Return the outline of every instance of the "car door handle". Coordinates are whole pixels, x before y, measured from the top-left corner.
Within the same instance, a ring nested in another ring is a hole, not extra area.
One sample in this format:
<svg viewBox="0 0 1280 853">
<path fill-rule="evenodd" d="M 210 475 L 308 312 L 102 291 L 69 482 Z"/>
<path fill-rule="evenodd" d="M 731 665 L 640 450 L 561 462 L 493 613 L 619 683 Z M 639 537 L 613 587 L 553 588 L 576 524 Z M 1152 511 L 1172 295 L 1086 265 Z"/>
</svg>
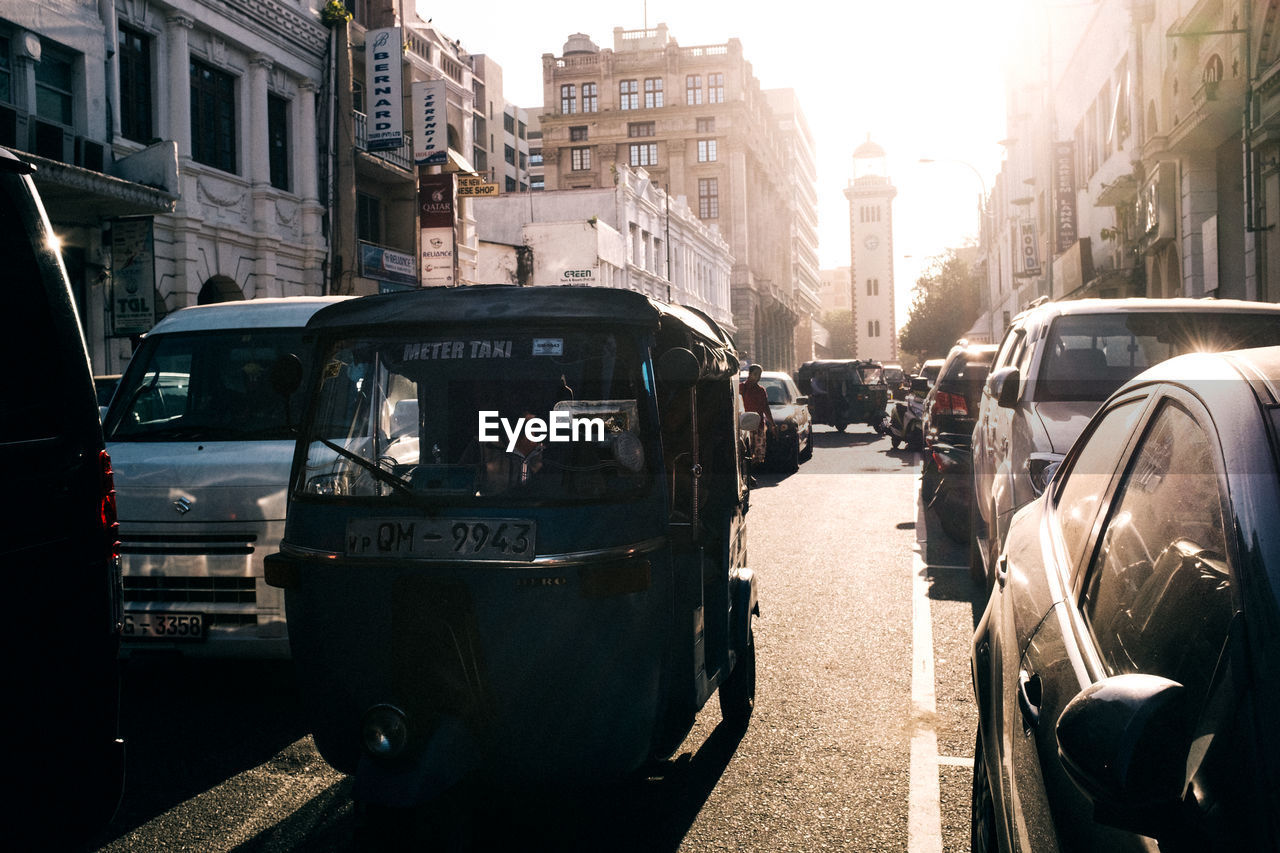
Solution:
<svg viewBox="0 0 1280 853">
<path fill-rule="evenodd" d="M 1036 727 L 1039 721 L 1042 698 L 1042 682 L 1038 675 L 1031 675 L 1023 668 L 1019 673 L 1018 684 L 1018 703 L 1023 719 L 1024 727 L 1028 732 Z"/>
<path fill-rule="evenodd" d="M 1002 554 L 997 558 L 996 570 L 996 582 L 1002 589 L 1005 585 L 1008 578 L 1008 561 L 1006 555 Z"/>
</svg>

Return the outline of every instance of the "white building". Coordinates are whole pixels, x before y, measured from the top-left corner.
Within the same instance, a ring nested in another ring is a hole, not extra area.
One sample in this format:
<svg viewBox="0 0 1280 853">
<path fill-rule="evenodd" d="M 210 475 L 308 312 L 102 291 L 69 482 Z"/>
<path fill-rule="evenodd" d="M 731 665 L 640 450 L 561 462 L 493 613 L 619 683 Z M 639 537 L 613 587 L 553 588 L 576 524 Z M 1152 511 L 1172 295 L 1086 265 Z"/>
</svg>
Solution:
<svg viewBox="0 0 1280 853">
<path fill-rule="evenodd" d="M 661 300 L 688 305 L 705 312 L 730 332 L 734 330 L 730 291 L 733 261 L 727 242 L 693 213 L 683 197 L 671 197 L 653 184 L 645 169 L 618 164 L 614 188 L 553 191 L 472 200 L 480 243 L 480 271 L 486 283 L 585 284 L 634 290 Z"/>
<path fill-rule="evenodd" d="M 892 204 L 897 192 L 886 172 L 885 151 L 869 138 L 854 151 L 854 177 L 845 190 L 850 209 L 852 306 L 857 358 L 884 361 L 898 361 L 898 345 L 894 305 L 894 270 Z"/>
</svg>

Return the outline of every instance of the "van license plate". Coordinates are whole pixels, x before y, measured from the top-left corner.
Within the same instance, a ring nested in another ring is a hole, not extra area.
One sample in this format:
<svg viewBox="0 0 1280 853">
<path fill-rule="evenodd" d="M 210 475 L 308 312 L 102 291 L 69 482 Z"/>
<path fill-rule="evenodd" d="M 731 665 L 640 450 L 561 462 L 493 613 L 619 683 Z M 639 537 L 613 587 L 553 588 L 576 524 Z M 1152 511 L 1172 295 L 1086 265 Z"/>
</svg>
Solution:
<svg viewBox="0 0 1280 853">
<path fill-rule="evenodd" d="M 205 636 L 202 613 L 174 613 L 155 611 L 136 611 L 124 613 L 123 638 L 130 639 L 203 640 Z"/>
<path fill-rule="evenodd" d="M 393 518 L 351 520 L 347 524 L 346 551 L 348 556 L 371 557 L 485 559 L 532 560 L 536 553 L 536 526 L 533 520 L 508 518 L 452 519 Z"/>
</svg>

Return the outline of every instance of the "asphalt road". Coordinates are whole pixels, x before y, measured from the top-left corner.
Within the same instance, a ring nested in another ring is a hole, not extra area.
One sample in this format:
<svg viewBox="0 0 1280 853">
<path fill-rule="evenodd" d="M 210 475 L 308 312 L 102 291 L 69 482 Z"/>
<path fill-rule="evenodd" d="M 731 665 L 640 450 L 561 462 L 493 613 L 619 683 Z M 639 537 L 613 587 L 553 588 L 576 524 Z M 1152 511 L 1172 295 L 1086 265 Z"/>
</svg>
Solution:
<svg viewBox="0 0 1280 853">
<path fill-rule="evenodd" d="M 844 434 L 817 428 L 815 456 L 793 475 L 761 474 L 748 517 L 749 561 L 760 577 L 762 615 L 755 628 L 759 662 L 757 704 L 750 726 L 741 737 L 722 725 L 714 697 L 675 756 L 640 781 L 565 795 L 526 791 L 478 792 L 417 819 L 441 838 L 461 836 L 470 849 L 690 851 L 903 851 L 921 853 L 968 850 L 969 797 L 975 718 L 969 680 L 968 643 L 981 606 L 963 568 L 964 554 L 918 506 L 918 454 L 890 450 L 888 440 L 856 426 Z M 350 782 L 326 766 L 307 738 L 288 665 L 131 662 L 126 669 L 123 715 L 129 762 L 125 801 L 97 847 L 108 851 L 161 850 L 328 851 L 354 848 Z"/>
</svg>

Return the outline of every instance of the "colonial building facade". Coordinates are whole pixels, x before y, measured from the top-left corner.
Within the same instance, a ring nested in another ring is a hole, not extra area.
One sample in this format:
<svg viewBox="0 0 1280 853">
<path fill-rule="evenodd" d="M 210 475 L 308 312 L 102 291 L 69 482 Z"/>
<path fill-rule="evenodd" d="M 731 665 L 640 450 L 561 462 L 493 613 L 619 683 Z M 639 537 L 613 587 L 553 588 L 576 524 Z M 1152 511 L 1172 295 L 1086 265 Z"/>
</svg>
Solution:
<svg viewBox="0 0 1280 853">
<path fill-rule="evenodd" d="M 793 369 L 797 362 L 796 328 L 819 311 L 814 216 L 812 191 L 796 190 L 796 181 L 813 183 L 812 144 L 795 98 L 773 98 L 786 111 L 776 114 L 769 93 L 762 90 L 736 38 L 722 44 L 680 47 L 662 24 L 646 31 L 615 28 L 613 49 L 600 49 L 584 33 L 570 36 L 560 56 L 543 55 L 544 107 L 540 120 L 543 179 L 547 191 L 611 187 L 618 163 L 646 170 L 653 182 L 677 196 L 685 196 L 701 221 L 716 229 L 729 244 L 733 259 L 731 290 L 737 345 L 747 358 L 771 368 Z M 801 357 L 812 351 L 812 344 L 802 344 Z"/>
</svg>

